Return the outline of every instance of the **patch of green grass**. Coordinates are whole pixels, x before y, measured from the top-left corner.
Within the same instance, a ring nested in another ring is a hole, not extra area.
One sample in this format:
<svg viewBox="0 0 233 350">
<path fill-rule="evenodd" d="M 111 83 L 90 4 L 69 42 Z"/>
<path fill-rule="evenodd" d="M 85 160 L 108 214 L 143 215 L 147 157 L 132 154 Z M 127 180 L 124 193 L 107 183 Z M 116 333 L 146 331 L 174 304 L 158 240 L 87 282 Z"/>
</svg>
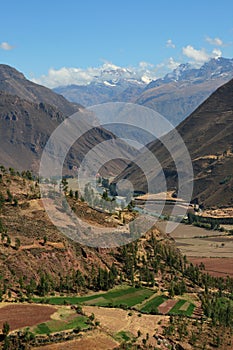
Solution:
<svg viewBox="0 0 233 350">
<path fill-rule="evenodd" d="M 166 296 L 162 295 L 158 296 L 156 296 L 152 299 L 145 303 L 140 310 L 141 312 L 146 313 L 150 313 L 154 314 L 158 313 L 158 306 L 162 304 L 162 303 L 168 299 Z"/>
<path fill-rule="evenodd" d="M 55 305 L 74 304 L 83 304 L 88 303 L 88 305 L 103 306 L 130 307 L 140 303 L 153 294 L 153 291 L 145 288 L 141 288 L 129 287 L 114 289 L 109 291 L 105 293 L 96 293 L 92 295 L 80 297 L 49 297 L 45 299 L 43 298 L 34 298 L 33 301 L 38 303 L 42 303 L 46 300 L 47 303 Z"/>
<path fill-rule="evenodd" d="M 88 323 L 87 322 L 88 318 L 84 316 L 77 316 L 72 319 L 68 321 L 66 320 L 51 320 L 45 323 L 44 323 L 37 325 L 34 331 L 37 334 L 45 334 L 57 332 L 67 330 L 74 329 L 79 327 L 81 329 L 85 329 L 89 327 Z"/>
<path fill-rule="evenodd" d="M 101 300 L 96 302 L 93 300 L 93 305 L 102 306 L 108 306 L 110 305 L 116 307 L 130 307 L 135 306 L 135 305 L 140 303 L 151 296 L 154 293 L 151 290 L 143 288 L 135 288 L 131 287 L 126 290 L 121 290 L 117 291 L 109 292 L 104 295 L 104 299 Z"/>
<path fill-rule="evenodd" d="M 35 329 L 36 334 L 49 334 L 51 332 L 47 324 L 46 323 L 42 323 L 38 325 L 37 324 L 36 331 Z"/>
<path fill-rule="evenodd" d="M 105 294 L 97 294 L 93 295 L 84 297 L 75 297 L 77 296 L 71 297 L 57 297 L 39 298 L 33 298 L 33 301 L 37 303 L 47 303 L 55 305 L 60 305 L 69 304 L 73 305 L 74 304 L 80 304 L 90 300 L 94 299 L 98 296 L 99 297 L 103 296 Z"/>
<path fill-rule="evenodd" d="M 131 340 L 133 337 L 133 335 L 129 332 L 123 331 L 121 331 L 117 333 L 114 338 L 118 341 L 122 341 L 126 342 Z"/>
<path fill-rule="evenodd" d="M 180 310 L 180 309 L 187 301 L 183 299 L 182 299 L 178 301 L 170 311 L 169 314 L 174 315 L 179 315 L 192 316 L 195 306 L 194 304 L 190 303 L 187 309 L 188 310 Z"/>
</svg>

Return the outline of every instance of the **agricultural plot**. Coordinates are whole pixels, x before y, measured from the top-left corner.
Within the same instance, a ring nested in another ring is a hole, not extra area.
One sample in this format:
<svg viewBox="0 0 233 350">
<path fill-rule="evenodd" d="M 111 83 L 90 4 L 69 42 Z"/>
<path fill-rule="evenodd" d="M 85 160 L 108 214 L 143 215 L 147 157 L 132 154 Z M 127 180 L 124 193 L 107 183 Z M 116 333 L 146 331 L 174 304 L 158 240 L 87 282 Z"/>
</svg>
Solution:
<svg viewBox="0 0 233 350">
<path fill-rule="evenodd" d="M 151 314 L 159 314 L 158 307 L 165 302 L 168 298 L 166 296 L 160 295 L 162 296 L 156 296 L 144 304 L 140 310 L 141 312 Z"/>
<path fill-rule="evenodd" d="M 89 327 L 88 322 L 88 318 L 84 316 L 77 316 L 77 314 L 72 314 L 72 313 L 63 318 L 50 320 L 44 323 L 42 323 L 36 326 L 32 331 L 36 334 L 47 334 L 73 329 L 80 329 L 78 330 L 86 329 Z"/>
<path fill-rule="evenodd" d="M 102 333 L 96 330 L 96 331 L 87 332 L 80 338 L 75 339 L 73 340 L 60 343 L 51 344 L 34 348 L 32 349 L 39 350 L 65 350 L 63 349 L 70 350 L 86 350 L 91 349 L 106 350 L 106 349 L 110 350 L 115 348 L 120 344 L 108 335 L 104 333 Z"/>
<path fill-rule="evenodd" d="M 179 300 L 169 312 L 170 315 L 179 315 L 192 316 L 193 313 L 195 308 L 195 305 L 185 300 L 181 299 L 182 300 Z"/>
<path fill-rule="evenodd" d="M 232 237 L 218 231 L 209 230 L 191 225 L 179 224 L 171 233 L 171 237 L 175 239 L 177 247 L 188 257 L 192 257 L 219 258 L 217 259 L 224 258 L 233 259 L 233 241 Z M 167 222 L 163 221 L 156 222 L 156 227 L 163 232 L 166 232 L 166 228 Z M 229 263 L 232 264 L 232 260 L 229 260 Z M 221 267 L 221 272 L 225 272 L 224 271 Z"/>
<path fill-rule="evenodd" d="M 3 323 L 6 321 L 9 323 L 11 331 L 13 330 L 28 326 L 33 326 L 42 322 L 50 321 L 52 315 L 58 310 L 53 307 L 49 306 L 22 304 L 20 305 L 7 305 L 0 308 L 0 327 L 2 328 Z"/>
<path fill-rule="evenodd" d="M 140 310 L 143 313 L 155 314 L 174 315 L 179 315 L 192 316 L 193 313 L 195 308 L 195 305 L 186 300 L 182 299 L 180 300 L 172 299 L 168 299 L 168 297 L 161 295 L 160 296 L 156 296 L 144 304 Z"/>
<path fill-rule="evenodd" d="M 215 277 L 224 277 L 228 276 L 232 278 L 233 276 L 233 258 L 216 258 L 196 257 L 189 257 L 188 260 L 194 264 L 199 266 L 202 262 L 204 264 L 205 268 L 206 269 L 202 272 L 207 272 L 211 275 Z"/>
<path fill-rule="evenodd" d="M 39 303 L 40 302 L 44 302 L 55 305 L 74 304 L 84 304 L 88 305 L 114 307 L 119 307 L 126 308 L 131 307 L 142 302 L 146 299 L 153 295 L 154 291 L 144 288 L 125 287 L 123 288 L 117 288 L 109 291 L 105 293 L 97 293 L 92 295 L 80 297 L 53 297 L 44 299 L 36 298 L 32 301 Z"/>
</svg>

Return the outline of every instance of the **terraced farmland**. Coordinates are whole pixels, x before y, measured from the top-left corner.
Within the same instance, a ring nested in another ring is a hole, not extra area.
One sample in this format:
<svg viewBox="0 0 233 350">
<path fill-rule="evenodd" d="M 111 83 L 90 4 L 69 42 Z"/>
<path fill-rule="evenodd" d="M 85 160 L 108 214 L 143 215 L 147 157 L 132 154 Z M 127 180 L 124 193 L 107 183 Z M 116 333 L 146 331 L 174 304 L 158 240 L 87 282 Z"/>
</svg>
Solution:
<svg viewBox="0 0 233 350">
<path fill-rule="evenodd" d="M 162 295 L 158 296 L 156 296 L 144 303 L 140 310 L 143 313 L 154 314 L 175 315 L 179 315 L 192 316 L 193 313 L 195 309 L 195 305 L 184 299 L 170 299 L 166 296 Z"/>
<path fill-rule="evenodd" d="M 125 308 L 132 307 L 143 302 L 146 299 L 152 296 L 154 292 L 146 288 L 141 288 L 129 287 L 128 286 L 121 288 L 116 288 L 105 293 L 97 293 L 87 296 L 79 297 L 73 296 L 75 297 L 52 297 L 44 299 L 45 298 L 36 298 L 32 300 L 37 303 L 44 302 L 54 305 L 75 304 L 82 304 L 98 306 L 113 307 L 118 307 Z"/>
</svg>

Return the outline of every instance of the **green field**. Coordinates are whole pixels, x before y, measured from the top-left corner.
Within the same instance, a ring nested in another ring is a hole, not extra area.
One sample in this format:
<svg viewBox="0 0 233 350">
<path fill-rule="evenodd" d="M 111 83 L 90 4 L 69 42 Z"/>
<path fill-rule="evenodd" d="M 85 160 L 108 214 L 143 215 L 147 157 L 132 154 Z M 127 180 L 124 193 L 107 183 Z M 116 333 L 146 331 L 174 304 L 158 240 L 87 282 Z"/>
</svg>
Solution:
<svg viewBox="0 0 233 350">
<path fill-rule="evenodd" d="M 99 306 L 123 307 L 124 308 L 131 307 L 142 302 L 147 298 L 153 295 L 153 291 L 145 288 L 126 287 L 122 288 L 116 288 L 105 293 L 96 293 L 92 295 L 80 297 L 58 297 L 38 298 L 34 298 L 33 301 L 37 303 L 47 303 L 55 305 L 74 304 L 83 304 Z"/>
<path fill-rule="evenodd" d="M 156 313 L 158 313 L 158 309 L 157 309 L 159 305 L 163 303 L 164 301 L 168 299 L 166 296 L 162 295 L 158 296 L 156 296 L 147 302 L 141 307 L 140 311 L 144 313 L 158 314 Z"/>
<path fill-rule="evenodd" d="M 140 309 L 141 312 L 144 313 L 154 314 L 158 314 L 158 306 L 168 299 L 169 298 L 163 295 L 159 295 L 161 296 L 156 296 L 151 299 L 143 305 Z M 193 303 L 189 303 L 187 310 L 180 310 L 180 309 L 187 301 L 188 300 L 180 299 L 169 312 L 168 314 L 171 315 L 179 315 L 192 316 L 195 306 Z"/>
<path fill-rule="evenodd" d="M 183 299 L 182 299 L 178 301 L 170 311 L 169 314 L 172 315 L 179 315 L 192 316 L 193 312 L 195 308 L 195 305 L 191 303 L 189 303 L 187 310 L 180 310 L 180 309 L 187 301 Z"/>
<path fill-rule="evenodd" d="M 129 332 L 123 331 L 121 331 L 117 333 L 114 337 L 116 340 L 122 342 L 122 341 L 126 342 L 129 341 L 134 338 L 133 334 L 132 334 Z"/>
<path fill-rule="evenodd" d="M 87 323 L 88 318 L 84 316 L 76 316 L 70 319 L 58 320 L 51 320 L 45 323 L 42 323 L 38 325 L 34 328 L 34 333 L 37 334 L 48 334 L 65 330 L 80 328 L 81 331 L 81 329 L 85 329 L 89 327 L 88 322 Z"/>
<path fill-rule="evenodd" d="M 168 297 L 164 295 L 154 296 L 154 292 L 152 290 L 142 287 L 138 288 L 127 286 L 115 288 L 104 293 L 96 293 L 91 295 L 79 297 L 74 296 L 68 297 L 58 297 L 38 298 L 34 298 L 33 301 L 37 303 L 48 303 L 53 305 L 76 304 L 97 306 L 108 307 L 117 307 L 125 309 L 138 305 L 138 310 L 143 313 L 152 314 L 158 314 L 158 306 L 168 299 Z M 193 303 L 190 303 L 187 310 L 179 310 L 188 300 L 180 299 L 177 303 L 170 311 L 169 314 L 176 315 L 180 315 L 191 316 L 194 310 L 195 306 Z M 153 298 L 147 301 L 145 300 L 151 297 Z M 42 328 L 46 326 L 41 326 Z M 139 304 L 143 303 L 143 305 Z M 71 328 L 73 327 L 71 324 Z"/>
</svg>

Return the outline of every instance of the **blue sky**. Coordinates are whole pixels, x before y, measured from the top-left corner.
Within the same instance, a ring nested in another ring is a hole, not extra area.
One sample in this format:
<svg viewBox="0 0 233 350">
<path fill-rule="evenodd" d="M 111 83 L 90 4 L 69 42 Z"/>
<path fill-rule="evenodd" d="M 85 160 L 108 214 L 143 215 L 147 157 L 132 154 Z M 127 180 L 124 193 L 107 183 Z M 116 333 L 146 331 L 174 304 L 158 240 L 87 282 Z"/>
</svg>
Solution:
<svg viewBox="0 0 233 350">
<path fill-rule="evenodd" d="M 48 1 L 9 0 L 1 3 L 0 40 L 0 62 L 14 66 L 21 71 L 28 77 L 36 77 L 47 76 L 49 69 L 53 68 L 55 73 L 63 67 L 70 68 L 80 68 L 85 71 L 88 67 L 98 67 L 107 62 L 111 62 L 117 66 L 132 67 L 138 67 L 142 61 L 152 64 L 155 74 L 159 74 L 158 70 L 162 67 L 162 70 L 170 69 L 178 63 L 191 61 L 200 64 L 209 58 L 220 55 L 231 58 L 233 57 L 233 0 L 212 1 L 208 0 L 185 1 L 157 0 L 132 1 L 128 0 L 109 1 L 101 0 L 68 0 Z"/>
</svg>

